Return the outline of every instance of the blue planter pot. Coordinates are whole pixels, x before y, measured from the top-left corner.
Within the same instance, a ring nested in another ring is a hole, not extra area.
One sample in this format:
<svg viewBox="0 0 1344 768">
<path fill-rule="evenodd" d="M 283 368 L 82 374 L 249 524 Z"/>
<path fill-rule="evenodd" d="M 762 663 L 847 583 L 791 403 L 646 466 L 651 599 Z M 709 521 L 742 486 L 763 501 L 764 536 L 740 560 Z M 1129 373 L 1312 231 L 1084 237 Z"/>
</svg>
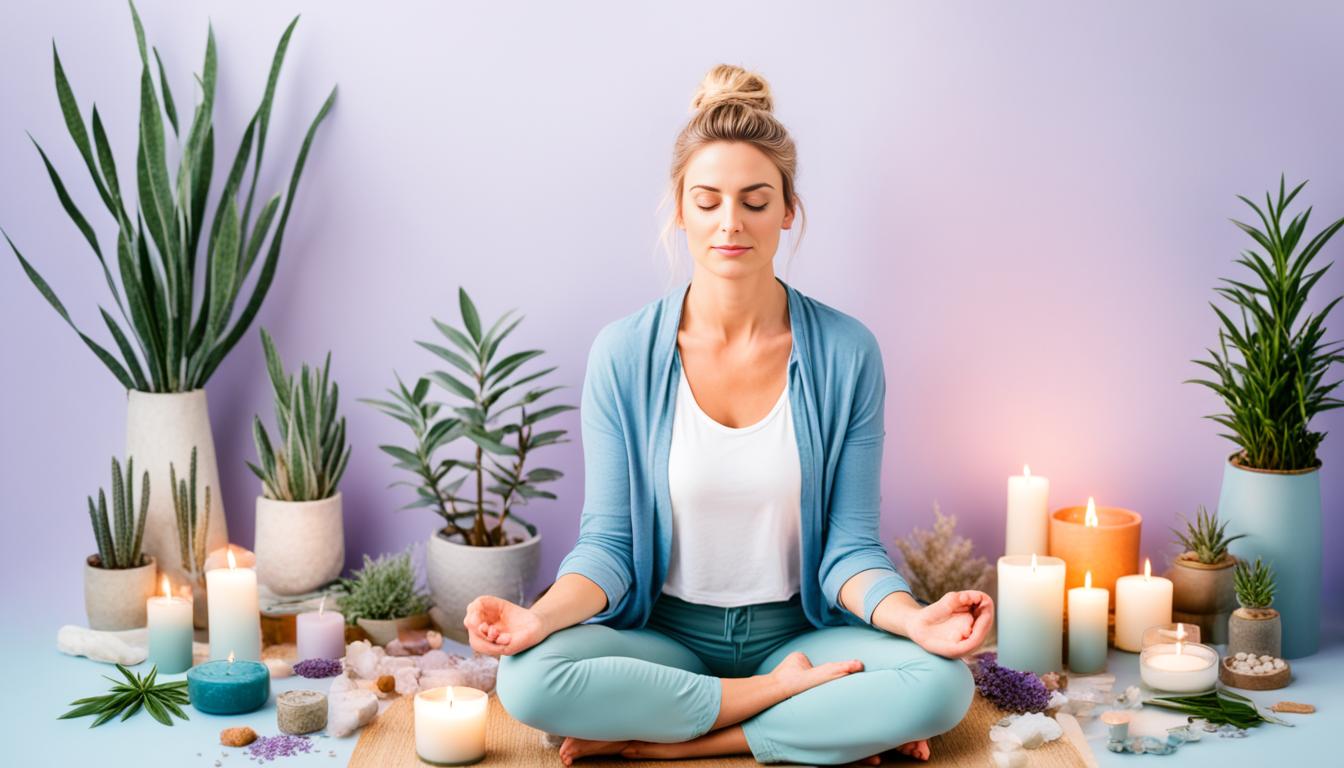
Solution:
<svg viewBox="0 0 1344 768">
<path fill-rule="evenodd" d="M 1273 568 L 1276 578 L 1274 606 L 1281 614 L 1283 656 L 1290 659 L 1313 655 L 1319 648 L 1320 607 L 1322 579 L 1322 555 L 1320 477 L 1320 468 L 1291 472 L 1246 469 L 1229 459 L 1225 468 L 1217 513 L 1231 534 L 1243 533 L 1247 536 L 1232 543 L 1229 550 L 1240 559 L 1253 561 L 1258 556 Z"/>
</svg>

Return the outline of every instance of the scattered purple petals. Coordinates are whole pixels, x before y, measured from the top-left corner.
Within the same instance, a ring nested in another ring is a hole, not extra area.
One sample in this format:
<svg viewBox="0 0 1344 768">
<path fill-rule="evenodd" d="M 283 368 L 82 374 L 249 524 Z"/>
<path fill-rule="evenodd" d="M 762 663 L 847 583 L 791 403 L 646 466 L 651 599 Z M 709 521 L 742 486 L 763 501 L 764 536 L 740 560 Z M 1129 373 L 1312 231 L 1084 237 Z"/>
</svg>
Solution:
<svg viewBox="0 0 1344 768">
<path fill-rule="evenodd" d="M 342 674 L 342 662 L 338 659 L 326 659 L 316 658 L 301 661 L 293 665 L 293 673 L 305 678 L 327 678 Z"/>
<path fill-rule="evenodd" d="M 979 693 L 1002 709 L 1012 712 L 1043 712 L 1049 703 L 1050 695 L 1041 679 L 1031 672 L 1019 671 L 1000 666 L 997 662 L 997 653 L 988 652 L 980 655 L 973 669 L 973 676 Z"/>
<path fill-rule="evenodd" d="M 309 737 L 283 734 L 275 736 L 261 736 L 249 746 L 250 759 L 261 761 L 271 761 L 277 758 L 294 756 L 298 754 L 311 752 L 313 747 Z"/>
</svg>

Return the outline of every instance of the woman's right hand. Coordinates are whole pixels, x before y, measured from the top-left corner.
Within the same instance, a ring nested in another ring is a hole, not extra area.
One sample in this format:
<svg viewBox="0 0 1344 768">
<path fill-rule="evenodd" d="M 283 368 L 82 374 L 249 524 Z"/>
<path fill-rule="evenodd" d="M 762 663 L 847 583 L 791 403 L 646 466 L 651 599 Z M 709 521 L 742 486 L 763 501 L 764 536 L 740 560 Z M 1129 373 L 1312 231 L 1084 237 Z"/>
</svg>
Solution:
<svg viewBox="0 0 1344 768">
<path fill-rule="evenodd" d="M 542 619 L 537 613 L 502 598 L 483 594 L 468 605 L 463 623 L 469 634 L 470 646 L 477 652 L 496 656 L 517 654 L 541 642 L 547 635 Z"/>
</svg>

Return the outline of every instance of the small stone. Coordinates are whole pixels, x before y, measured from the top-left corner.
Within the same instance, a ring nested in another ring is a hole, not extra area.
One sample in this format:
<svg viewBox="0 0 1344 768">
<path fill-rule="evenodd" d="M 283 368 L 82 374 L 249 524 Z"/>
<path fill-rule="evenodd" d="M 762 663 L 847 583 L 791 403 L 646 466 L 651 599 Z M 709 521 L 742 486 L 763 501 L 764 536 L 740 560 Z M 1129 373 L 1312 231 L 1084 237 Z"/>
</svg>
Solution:
<svg viewBox="0 0 1344 768">
<path fill-rule="evenodd" d="M 1279 670 L 1286 668 L 1286 662 L 1282 659 L 1276 659 L 1273 663 L 1274 669 Z"/>
<path fill-rule="evenodd" d="M 434 630 L 429 630 L 426 634 L 426 638 L 429 645 L 432 650 L 437 650 L 441 648 L 443 644 L 443 639 L 442 634 Z"/>
<path fill-rule="evenodd" d="M 277 658 L 267 658 L 262 661 L 268 669 L 272 679 L 280 679 L 292 676 L 293 670 L 291 664 L 287 661 Z"/>
<path fill-rule="evenodd" d="M 220 733 L 220 743 L 225 746 L 232 747 L 241 747 L 249 745 L 256 740 L 257 736 L 254 730 L 249 727 L 243 726 L 241 727 L 232 727 L 223 729 Z"/>
<path fill-rule="evenodd" d="M 1262 662 L 1272 662 L 1274 657 L 1267 655 L 1262 655 L 1258 658 Z"/>
<path fill-rule="evenodd" d="M 1248 654 L 1245 652 L 1239 652 L 1235 655 L 1235 659 L 1239 661 L 1243 661 L 1247 659 Z"/>
<path fill-rule="evenodd" d="M 376 683 L 378 690 L 384 693 L 389 693 L 395 690 L 396 686 L 396 678 L 392 675 L 383 675 L 378 677 Z"/>
<path fill-rule="evenodd" d="M 331 694 L 328 701 L 328 734 L 335 737 L 343 737 L 351 734 L 374 719 L 378 712 L 378 698 L 371 692 L 357 689 Z"/>
<path fill-rule="evenodd" d="M 1308 714 L 1313 714 L 1316 710 L 1314 706 L 1310 704 L 1285 701 L 1281 701 L 1276 703 L 1269 708 L 1273 711 L 1283 713 Z"/>
<path fill-rule="evenodd" d="M 328 716 L 327 696 L 319 691 L 305 690 L 292 690 L 281 693 L 277 696 L 277 721 L 279 729 L 284 733 L 297 735 L 310 733 L 326 728 Z"/>
</svg>

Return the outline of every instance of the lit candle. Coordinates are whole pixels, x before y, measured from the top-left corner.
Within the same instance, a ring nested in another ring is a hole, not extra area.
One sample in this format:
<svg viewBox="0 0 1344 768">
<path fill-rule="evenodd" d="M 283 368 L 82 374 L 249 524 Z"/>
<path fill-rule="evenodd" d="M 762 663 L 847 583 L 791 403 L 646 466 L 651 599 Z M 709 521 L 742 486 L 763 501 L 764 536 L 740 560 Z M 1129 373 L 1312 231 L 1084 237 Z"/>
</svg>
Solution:
<svg viewBox="0 0 1344 768">
<path fill-rule="evenodd" d="M 146 605 L 148 625 L 148 659 L 160 673 L 170 674 L 183 672 L 192 666 L 193 618 L 192 599 L 173 596 L 167 574 L 162 579 L 163 595 L 149 598 Z"/>
<path fill-rule="evenodd" d="M 340 612 L 325 613 L 325 595 L 321 601 L 318 612 L 303 612 L 296 617 L 297 646 L 297 656 L 299 660 L 319 658 L 324 659 L 339 659 L 345 655 L 345 618 Z"/>
<path fill-rule="evenodd" d="M 1005 555 L 1027 555 L 1048 551 L 1048 511 L 1047 502 L 1049 487 L 1048 478 L 1032 475 L 1028 466 L 1024 465 L 1023 474 L 1008 477 L 1008 490 Z"/>
<path fill-rule="evenodd" d="M 1151 562 L 1145 558 L 1143 575 L 1122 576 L 1116 582 L 1116 605 L 1115 646 L 1120 649 L 1133 652 L 1141 651 L 1143 632 L 1150 627 L 1170 623 L 1172 619 L 1173 584 L 1166 578 L 1151 576 Z"/>
<path fill-rule="evenodd" d="M 488 702 L 486 693 L 473 688 L 455 686 L 435 688 L 417 693 L 414 700 L 414 735 L 417 753 L 421 760 L 438 765 L 466 764 L 480 760 L 485 754 L 485 731 Z"/>
<path fill-rule="evenodd" d="M 1084 586 L 1068 590 L 1067 600 L 1069 644 L 1068 662 L 1069 672 L 1077 674 L 1092 674 L 1105 670 L 1107 655 L 1107 637 L 1109 596 L 1108 590 L 1092 587 L 1092 576 L 1089 570 L 1085 575 Z"/>
<path fill-rule="evenodd" d="M 1067 562 L 1066 588 L 1082 587 L 1084 573 L 1091 570 L 1096 587 L 1109 590 L 1115 596 L 1115 582 L 1119 577 L 1137 572 L 1139 544 L 1142 517 L 1137 512 L 1115 507 L 1098 507 L 1090 496 L 1086 507 L 1068 507 L 1057 510 L 1050 515 L 1049 554 Z"/>
<path fill-rule="evenodd" d="M 1177 625 L 1177 638 L 1174 644 L 1155 644 L 1143 649 L 1140 658 L 1141 678 L 1148 687 L 1161 691 L 1183 693 L 1196 693 L 1211 690 L 1215 687 L 1217 677 L 1218 653 L 1211 648 L 1201 644 L 1183 642 L 1184 634 L 1183 625 Z"/>
<path fill-rule="evenodd" d="M 228 550 L 227 555 L 228 567 L 206 571 L 209 626 L 210 652 L 212 660 L 235 654 L 239 660 L 260 660 L 261 643 L 260 620 L 256 572 L 249 568 L 238 567 L 233 550 Z"/>
<path fill-rule="evenodd" d="M 998 561 L 998 662 L 1008 668 L 1040 674 L 1059 671 L 1062 666 L 1062 636 L 1065 566 L 1064 561 L 1053 557 L 1032 556 L 1001 556 Z"/>
<path fill-rule="evenodd" d="M 207 714 L 228 715 L 242 714 L 254 711 L 266 704 L 270 695 L 269 672 L 266 666 L 256 661 L 235 660 L 233 653 L 229 653 L 226 660 L 213 660 L 192 668 L 187 672 L 188 692 L 190 703 L 196 709 Z"/>
</svg>

